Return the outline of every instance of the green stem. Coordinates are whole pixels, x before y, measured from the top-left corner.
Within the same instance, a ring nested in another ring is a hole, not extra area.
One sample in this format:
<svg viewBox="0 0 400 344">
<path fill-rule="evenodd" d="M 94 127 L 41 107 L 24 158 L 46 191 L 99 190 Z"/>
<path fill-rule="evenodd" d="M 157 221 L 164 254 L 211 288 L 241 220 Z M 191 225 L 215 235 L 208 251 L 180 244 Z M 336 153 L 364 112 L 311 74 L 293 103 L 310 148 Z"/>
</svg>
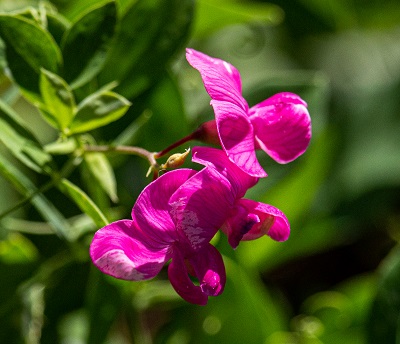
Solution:
<svg viewBox="0 0 400 344">
<path fill-rule="evenodd" d="M 106 146 L 84 145 L 82 149 L 86 152 L 94 152 L 113 153 L 117 153 L 135 155 L 141 157 L 145 159 L 149 162 L 150 166 L 157 170 L 160 168 L 155 158 L 155 153 L 150 152 L 144 148 L 132 146 L 125 146 L 121 145 L 117 146 Z"/>
</svg>

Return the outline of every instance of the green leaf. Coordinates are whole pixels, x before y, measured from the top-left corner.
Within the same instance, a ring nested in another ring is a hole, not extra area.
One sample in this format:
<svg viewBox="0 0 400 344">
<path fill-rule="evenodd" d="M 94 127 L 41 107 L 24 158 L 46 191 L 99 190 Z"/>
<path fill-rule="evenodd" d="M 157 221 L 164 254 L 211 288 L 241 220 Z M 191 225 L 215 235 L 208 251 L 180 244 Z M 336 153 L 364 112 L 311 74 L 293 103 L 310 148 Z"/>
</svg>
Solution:
<svg viewBox="0 0 400 344">
<path fill-rule="evenodd" d="M 28 129 L 28 127 L 16 113 L 6 104 L 0 100 L 0 140 L 19 161 L 37 172 L 44 172 L 42 171 L 51 172 L 50 164 L 52 160 L 51 156 L 45 152 L 36 138 Z"/>
<path fill-rule="evenodd" d="M 31 241 L 21 234 L 17 233 L 10 233 L 5 240 L 0 240 L 0 261 L 8 264 L 17 263 L 24 263 L 33 261 L 38 258 L 38 251 Z"/>
<path fill-rule="evenodd" d="M 94 153 L 88 153 L 84 155 L 84 160 L 91 174 L 114 203 L 118 201 L 116 180 L 115 177 L 114 172 L 105 154 L 93 152 Z"/>
<path fill-rule="evenodd" d="M 72 199 L 81 210 L 89 216 L 90 216 L 95 223 L 99 228 L 106 226 L 109 223 L 105 216 L 97 206 L 90 198 L 86 193 L 73 183 L 66 179 L 62 179 L 58 186 L 61 191 Z"/>
<path fill-rule="evenodd" d="M 192 21 L 194 9 L 194 0 L 139 0 L 129 7 L 122 17 L 118 30 L 105 66 L 99 75 L 100 85 L 116 80 L 120 83 L 116 91 L 129 99 L 133 98 L 151 86 L 160 79 L 160 75 L 164 72 L 166 64 L 187 39 Z"/>
<path fill-rule="evenodd" d="M 2 155 L 0 153 L 0 172 L 6 179 L 10 181 L 21 194 L 30 199 L 30 201 L 45 220 L 49 222 L 55 233 L 62 239 L 70 240 L 70 234 L 72 231 L 68 222 L 65 218 L 46 197 L 42 194 L 25 174 L 24 174 Z"/>
<path fill-rule="evenodd" d="M 62 58 L 61 53 L 53 37 L 39 25 L 35 22 L 18 15 L 14 15 L 0 14 L 0 36 L 3 40 L 6 46 L 6 56 L 8 65 L 16 82 L 27 91 L 34 94 L 39 94 L 39 81 L 40 69 L 44 68 L 56 74 L 62 62 Z"/>
<path fill-rule="evenodd" d="M 70 126 L 70 133 L 80 133 L 92 130 L 110 123 L 118 119 L 123 116 L 130 106 L 130 102 L 123 97 L 113 92 L 101 90 L 87 97 L 79 104 L 75 117 Z"/>
<path fill-rule="evenodd" d="M 61 77 L 44 69 L 41 69 L 40 84 L 40 90 L 44 103 L 46 116 L 44 116 L 47 120 L 49 116 L 51 117 L 50 124 L 58 123 L 56 127 L 62 131 L 67 128 L 73 119 L 76 106 L 74 96 L 70 87 Z"/>
<path fill-rule="evenodd" d="M 277 6 L 272 4 L 253 1 L 217 0 L 199 0 L 196 13 L 196 17 L 194 31 L 193 35 L 198 38 L 201 38 L 229 25 L 253 22 L 259 22 L 271 25 L 277 24 L 282 21 L 284 14 L 282 10 Z"/>
<path fill-rule="evenodd" d="M 64 59 L 64 71 L 65 79 L 70 82 L 73 88 L 81 86 L 92 79 L 103 67 L 110 44 L 112 38 L 114 33 L 116 21 L 116 6 L 115 1 L 110 1 L 89 9 L 75 22 L 65 34 L 62 41 L 62 52 Z"/>
</svg>

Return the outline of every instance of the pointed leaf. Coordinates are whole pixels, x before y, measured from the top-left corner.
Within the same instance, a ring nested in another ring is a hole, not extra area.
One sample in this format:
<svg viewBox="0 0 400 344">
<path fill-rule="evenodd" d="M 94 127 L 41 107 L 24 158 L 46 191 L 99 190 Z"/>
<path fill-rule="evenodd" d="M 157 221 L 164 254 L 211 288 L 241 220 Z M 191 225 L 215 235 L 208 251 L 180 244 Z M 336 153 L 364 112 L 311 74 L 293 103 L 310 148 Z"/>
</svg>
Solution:
<svg viewBox="0 0 400 344">
<path fill-rule="evenodd" d="M 114 203 L 118 201 L 116 180 L 115 177 L 114 172 L 107 158 L 103 153 L 98 153 L 94 152 L 85 154 L 84 159 L 89 170 L 92 176 L 94 177 L 101 187 L 107 194 Z"/>
<path fill-rule="evenodd" d="M 85 98 L 79 105 L 76 115 L 71 124 L 70 129 L 70 133 L 79 133 L 89 131 L 108 124 L 118 119 L 123 116 L 130 106 L 130 102 L 123 97 L 113 92 L 107 91 L 100 91 Z"/>
<path fill-rule="evenodd" d="M 51 35 L 35 22 L 18 15 L 15 16 L 4 14 L 0 15 L 0 36 L 3 40 L 6 46 L 6 56 L 8 65 L 16 82 L 24 89 L 34 94 L 39 94 L 39 82 L 40 68 L 44 68 L 54 73 L 56 73 L 62 62 L 62 58 L 61 53 L 54 39 Z"/>
<path fill-rule="evenodd" d="M 116 22 L 116 6 L 115 1 L 108 1 L 108 2 L 89 9 L 75 22 L 65 34 L 62 41 L 62 51 L 64 59 L 64 67 L 65 77 L 68 82 L 72 82 L 74 88 L 78 87 L 84 84 L 94 77 L 103 67 L 109 47 L 110 40 L 113 36 Z"/>
<path fill-rule="evenodd" d="M 86 193 L 73 183 L 66 179 L 62 179 L 58 186 L 61 191 L 72 199 L 81 210 L 89 216 L 90 216 L 95 223 L 99 228 L 106 226 L 109 223 L 105 216 L 97 206 L 90 198 Z"/>
<path fill-rule="evenodd" d="M 0 140 L 19 161 L 37 172 L 50 171 L 49 164 L 52 159 L 50 155 L 44 151 L 40 144 L 32 133 L 27 129 L 28 127 L 11 108 L 0 100 Z"/>
<path fill-rule="evenodd" d="M 127 98 L 132 99 L 156 82 L 164 71 L 166 65 L 178 48 L 182 46 L 188 36 L 194 12 L 194 0 L 140 0 L 135 2 L 127 10 L 121 19 L 118 30 L 105 66 L 99 75 L 99 80 L 101 84 L 116 80 L 120 82 L 116 90 Z"/>
<path fill-rule="evenodd" d="M 26 176 L 8 160 L 4 156 L 0 154 L 0 172 L 6 179 L 10 181 L 19 192 L 26 197 L 29 197 L 31 202 L 44 219 L 49 222 L 54 231 L 59 237 L 67 240 L 71 240 L 70 235 L 72 231 L 69 224 L 65 218 L 45 196 L 41 193 L 38 190 L 28 177 Z"/>
<path fill-rule="evenodd" d="M 64 130 L 70 123 L 74 115 L 75 105 L 74 96 L 70 87 L 61 77 L 44 69 L 41 69 L 40 84 L 40 89 L 44 104 L 46 113 L 45 118 L 49 115 L 52 119 L 50 124 L 57 123 L 57 127 L 61 130 Z"/>
</svg>

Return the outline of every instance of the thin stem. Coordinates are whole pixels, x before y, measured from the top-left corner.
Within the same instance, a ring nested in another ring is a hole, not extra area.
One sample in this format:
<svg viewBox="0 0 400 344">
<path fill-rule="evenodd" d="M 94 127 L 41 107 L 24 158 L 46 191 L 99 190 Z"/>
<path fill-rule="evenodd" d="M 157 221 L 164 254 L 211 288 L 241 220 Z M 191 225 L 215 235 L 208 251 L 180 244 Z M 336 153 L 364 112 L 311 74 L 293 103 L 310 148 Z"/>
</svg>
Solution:
<svg viewBox="0 0 400 344">
<path fill-rule="evenodd" d="M 195 130 L 195 131 L 179 140 L 169 146 L 161 151 L 154 154 L 155 159 L 156 158 L 159 158 L 165 155 L 169 152 L 175 148 L 180 146 L 185 143 L 192 140 L 196 139 L 198 130 Z"/>
<path fill-rule="evenodd" d="M 112 153 L 114 152 L 124 154 L 129 154 L 138 156 L 143 158 L 147 160 L 151 166 L 157 169 L 160 168 L 155 158 L 155 153 L 150 152 L 145 149 L 140 147 L 130 146 L 122 146 L 124 145 L 116 146 L 106 146 L 84 145 L 83 148 L 85 152 L 95 152 Z"/>
</svg>

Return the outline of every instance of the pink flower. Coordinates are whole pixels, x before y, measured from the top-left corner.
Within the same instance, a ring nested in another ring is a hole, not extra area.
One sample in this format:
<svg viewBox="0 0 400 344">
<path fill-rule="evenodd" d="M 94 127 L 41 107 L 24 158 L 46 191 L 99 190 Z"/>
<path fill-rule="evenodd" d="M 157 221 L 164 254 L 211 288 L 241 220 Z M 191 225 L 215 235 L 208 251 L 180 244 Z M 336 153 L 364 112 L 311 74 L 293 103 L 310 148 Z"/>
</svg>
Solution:
<svg viewBox="0 0 400 344">
<path fill-rule="evenodd" d="M 206 90 L 212 99 L 211 103 L 215 113 L 215 123 L 220 143 L 230 160 L 251 176 L 263 177 L 267 175 L 259 163 L 255 153 L 255 149 L 262 149 L 272 158 L 279 163 L 289 163 L 305 152 L 311 137 L 311 121 L 307 108 L 307 104 L 298 95 L 287 92 L 277 94 L 250 108 L 242 95 L 241 79 L 238 70 L 230 64 L 222 60 L 210 57 L 193 49 L 187 49 L 186 57 L 189 63 L 200 72 Z M 212 130 L 213 123 L 209 123 L 205 135 L 210 137 L 216 132 Z"/>
<path fill-rule="evenodd" d="M 229 182 L 221 179 L 219 174 L 213 169 L 204 168 L 200 173 L 189 169 L 181 169 L 168 172 L 147 186 L 139 196 L 132 210 L 132 220 L 120 220 L 107 225 L 96 232 L 90 247 L 90 255 L 93 262 L 102 272 L 120 279 L 136 281 L 151 279 L 157 275 L 167 261 L 172 260 L 168 268 L 168 276 L 173 287 L 182 298 L 194 304 L 205 305 L 209 296 L 216 296 L 222 293 L 226 279 L 224 264 L 221 255 L 209 242 L 226 219 L 232 201 Z M 191 273 L 199 280 L 200 286 L 194 285 L 187 274 Z"/>
<path fill-rule="evenodd" d="M 290 232 L 290 225 L 285 215 L 278 209 L 270 205 L 243 198 L 248 188 L 252 187 L 258 182 L 258 178 L 249 175 L 229 160 L 226 154 L 222 150 L 206 147 L 194 147 L 192 151 L 193 153 L 193 161 L 204 165 L 210 169 L 215 169 L 221 174 L 220 181 L 226 180 L 231 186 L 230 189 L 229 206 L 229 210 L 221 229 L 228 237 L 228 242 L 234 249 L 239 245 L 240 241 L 253 240 L 265 235 L 270 236 L 273 240 L 280 241 L 284 241 L 288 239 Z M 217 213 L 222 212 L 226 213 L 226 204 L 217 203 L 215 210 Z"/>
</svg>

